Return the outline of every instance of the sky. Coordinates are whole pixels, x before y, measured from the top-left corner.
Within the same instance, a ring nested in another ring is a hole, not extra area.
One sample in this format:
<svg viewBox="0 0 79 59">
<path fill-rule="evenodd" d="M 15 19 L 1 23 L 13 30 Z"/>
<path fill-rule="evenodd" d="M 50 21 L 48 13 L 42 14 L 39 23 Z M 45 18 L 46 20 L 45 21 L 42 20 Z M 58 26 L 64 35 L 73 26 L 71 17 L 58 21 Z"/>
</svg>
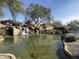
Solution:
<svg viewBox="0 0 79 59">
<path fill-rule="evenodd" d="M 64 24 L 66 24 L 70 22 L 71 21 L 75 20 L 79 20 L 79 0 L 22 0 L 22 3 L 23 1 L 26 5 L 26 7 L 31 3 L 37 3 L 42 5 L 46 7 L 51 9 L 51 14 L 53 15 L 54 19 L 55 20 L 60 21 Z M 3 18 L 8 19 L 8 18 L 12 18 L 10 13 L 9 10 L 8 11 L 5 7 L 6 12 L 5 10 L 5 14 Z M 25 16 L 19 15 L 17 17 L 17 21 L 23 22 L 25 18 L 23 17 Z"/>
</svg>

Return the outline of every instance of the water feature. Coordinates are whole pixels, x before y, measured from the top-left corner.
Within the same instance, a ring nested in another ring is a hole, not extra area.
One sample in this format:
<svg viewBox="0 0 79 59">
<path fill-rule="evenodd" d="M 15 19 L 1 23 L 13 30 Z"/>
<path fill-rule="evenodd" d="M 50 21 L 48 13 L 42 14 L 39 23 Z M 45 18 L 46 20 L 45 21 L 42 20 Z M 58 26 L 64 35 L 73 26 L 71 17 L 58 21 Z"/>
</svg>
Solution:
<svg viewBox="0 0 79 59">
<path fill-rule="evenodd" d="M 22 36 L 17 36 L 11 37 L 7 37 L 7 39 L 1 42 L 0 43 L 0 52 L 5 53 L 13 53 L 15 55 L 17 59 L 68 59 L 68 57 L 64 54 L 61 41 L 60 38 L 61 37 L 57 35 L 53 35 L 39 34 L 32 34 L 34 35 Z"/>
</svg>

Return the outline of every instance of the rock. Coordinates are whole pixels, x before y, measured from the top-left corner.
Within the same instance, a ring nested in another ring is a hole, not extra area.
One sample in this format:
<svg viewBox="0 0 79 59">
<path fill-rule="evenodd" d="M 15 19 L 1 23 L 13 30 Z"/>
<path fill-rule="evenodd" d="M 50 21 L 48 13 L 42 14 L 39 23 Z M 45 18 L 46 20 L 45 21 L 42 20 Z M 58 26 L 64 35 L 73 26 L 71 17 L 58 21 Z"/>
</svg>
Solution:
<svg viewBox="0 0 79 59">
<path fill-rule="evenodd" d="M 0 53 L 0 59 L 16 59 L 16 58 L 13 54 L 7 53 Z"/>
</svg>

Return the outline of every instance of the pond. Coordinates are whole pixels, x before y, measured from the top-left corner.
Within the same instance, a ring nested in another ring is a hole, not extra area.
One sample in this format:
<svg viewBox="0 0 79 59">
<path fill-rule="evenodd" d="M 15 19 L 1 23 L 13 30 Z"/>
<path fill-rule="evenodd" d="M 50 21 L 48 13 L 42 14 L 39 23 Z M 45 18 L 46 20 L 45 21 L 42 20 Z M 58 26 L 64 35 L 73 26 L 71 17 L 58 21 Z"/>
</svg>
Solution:
<svg viewBox="0 0 79 59">
<path fill-rule="evenodd" d="M 53 35 L 39 34 L 31 34 L 33 35 L 21 36 L 7 37 L 6 36 L 5 40 L 0 42 L 0 52 L 3 53 L 13 53 L 16 57 L 18 59 L 68 59 L 68 57 L 64 54 L 61 41 L 60 38 L 61 37 L 57 35 Z"/>
</svg>

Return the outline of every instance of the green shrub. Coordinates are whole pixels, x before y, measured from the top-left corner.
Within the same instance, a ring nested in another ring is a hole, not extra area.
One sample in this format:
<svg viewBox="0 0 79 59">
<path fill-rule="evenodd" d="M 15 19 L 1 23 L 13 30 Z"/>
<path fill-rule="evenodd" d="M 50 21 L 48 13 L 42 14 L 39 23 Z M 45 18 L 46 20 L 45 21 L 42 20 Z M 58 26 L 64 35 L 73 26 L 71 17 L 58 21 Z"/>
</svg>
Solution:
<svg viewBox="0 0 79 59">
<path fill-rule="evenodd" d="M 2 28 L 0 28 L 0 35 L 4 35 L 4 29 Z"/>
</svg>

